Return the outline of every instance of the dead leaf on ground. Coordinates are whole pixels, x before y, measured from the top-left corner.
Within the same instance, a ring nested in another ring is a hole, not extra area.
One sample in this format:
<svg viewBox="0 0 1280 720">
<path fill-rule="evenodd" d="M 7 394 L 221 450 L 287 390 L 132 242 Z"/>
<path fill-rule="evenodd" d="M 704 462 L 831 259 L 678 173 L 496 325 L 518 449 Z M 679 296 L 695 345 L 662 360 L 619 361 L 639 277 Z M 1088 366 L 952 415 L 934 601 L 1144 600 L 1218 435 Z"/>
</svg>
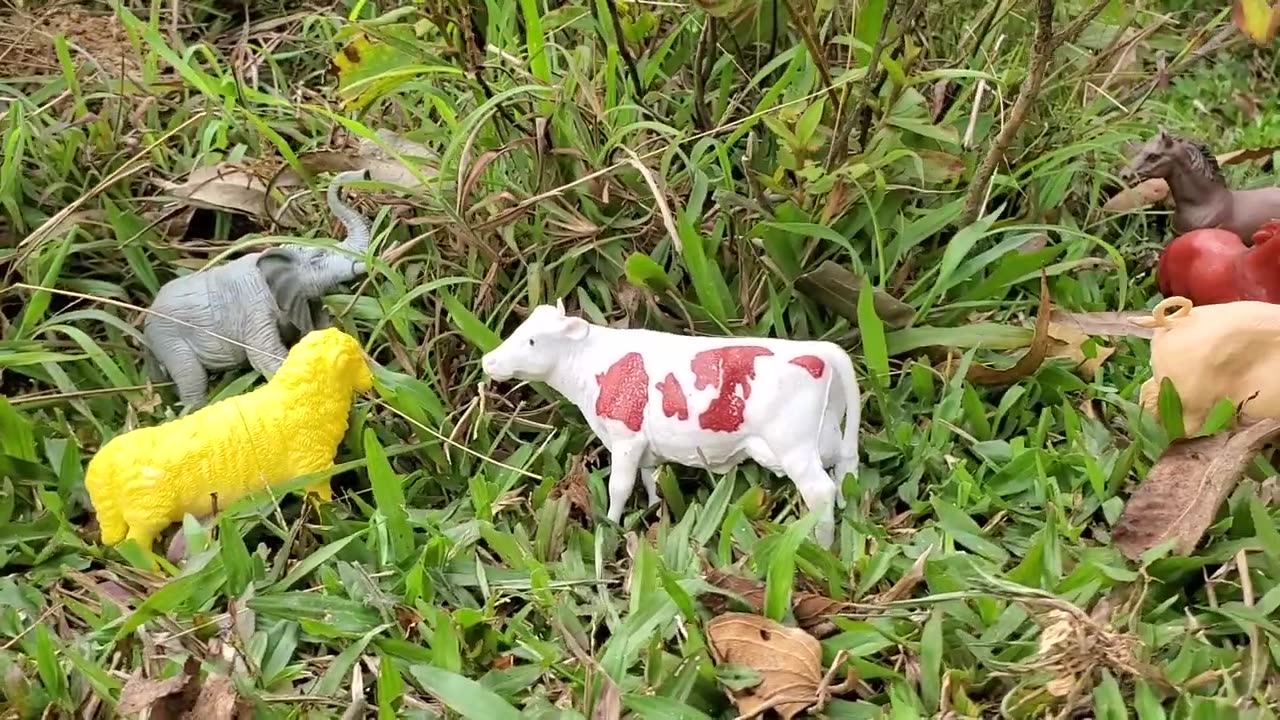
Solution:
<svg viewBox="0 0 1280 720">
<path fill-rule="evenodd" d="M 1170 191 L 1167 182 L 1161 178 L 1151 178 L 1132 187 L 1123 189 L 1115 194 L 1104 204 L 1102 210 L 1110 212 L 1127 212 L 1155 204 L 1169 197 Z M 1215 158 L 1221 167 L 1269 157 L 1280 148 L 1280 146 L 1268 146 L 1266 147 L 1241 149 L 1218 155 Z"/>
<path fill-rule="evenodd" d="M 1115 352 L 1116 348 L 1096 344 L 1093 357 L 1086 356 L 1083 348 L 1091 339 L 1090 335 L 1081 331 L 1076 325 L 1061 324 L 1050 321 L 1047 332 L 1049 339 L 1048 356 L 1067 358 L 1074 361 L 1077 368 L 1083 376 L 1090 380 L 1094 379 L 1102 364 Z"/>
<path fill-rule="evenodd" d="M 139 673 L 131 677 L 122 690 L 116 711 L 121 716 L 130 715 L 149 710 L 149 719 L 154 720 L 178 720 L 194 703 L 200 691 L 198 677 L 201 662 L 193 656 L 189 656 L 185 662 L 183 669 L 177 676 L 158 680 L 142 677 Z"/>
<path fill-rule="evenodd" d="M 838 628 L 829 620 L 834 616 L 851 610 L 853 605 L 814 593 L 797 591 L 792 593 L 792 612 L 800 627 L 819 638 L 833 634 Z M 757 613 L 763 612 L 766 589 L 764 582 L 716 569 L 709 569 L 704 576 L 706 582 L 722 590 L 739 596 Z M 730 598 L 717 593 L 707 592 L 700 596 L 699 601 L 713 613 L 722 614 L 728 609 Z"/>
<path fill-rule="evenodd" d="M 1050 314 L 1051 325 L 1073 328 L 1086 335 L 1106 337 L 1135 337 L 1149 339 L 1153 337 L 1153 329 L 1134 324 L 1135 319 L 1150 319 L 1150 311 L 1092 312 L 1070 312 L 1055 308 Z"/>
<path fill-rule="evenodd" d="M 855 274 L 832 261 L 823 262 L 818 268 L 796 278 L 795 285 L 802 293 L 856 325 L 858 321 L 857 314 L 858 298 L 861 287 L 860 279 Z M 915 309 L 883 291 L 876 289 L 873 295 L 873 304 L 877 315 L 885 324 L 895 329 L 905 328 L 914 317 Z"/>
<path fill-rule="evenodd" d="M 910 569 L 890 588 L 884 592 L 868 598 L 867 602 L 877 604 L 892 602 L 909 597 L 917 585 L 924 580 L 925 566 L 934 548 L 932 543 L 915 561 Z"/>
<path fill-rule="evenodd" d="M 1137 559 L 1142 553 L 1170 539 L 1177 538 L 1175 553 L 1186 555 L 1192 551 L 1214 519 L 1221 504 L 1233 489 L 1258 451 L 1269 441 L 1280 435 L 1280 420 L 1268 418 L 1209 436 L 1174 441 L 1165 451 L 1127 502 L 1112 535 L 1113 542 L 1129 559 Z"/>
<path fill-rule="evenodd" d="M 356 170 L 368 170 L 372 181 L 397 185 L 407 188 L 418 188 L 421 183 L 406 164 L 384 149 L 379 144 L 385 145 L 413 165 L 413 169 L 426 178 L 435 177 L 438 171 L 434 165 L 439 159 L 436 153 L 424 145 L 402 137 L 395 132 L 385 129 L 376 129 L 377 141 L 361 137 L 355 147 L 336 150 L 322 150 L 298 155 L 299 163 L 311 173 Z M 301 184 L 301 180 L 293 169 L 286 166 L 277 178 L 276 183 L 286 182 Z"/>
<path fill-rule="evenodd" d="M 975 364 L 969 367 L 966 379 L 976 384 L 1007 384 L 1015 382 L 1034 373 L 1042 364 L 1048 352 L 1050 341 L 1048 332 L 1051 306 L 1046 274 L 1042 270 L 1040 281 L 1040 300 L 1035 331 L 1027 352 L 1009 369 L 995 369 Z"/>
<path fill-rule="evenodd" d="M 267 204 L 267 182 L 260 174 L 240 163 L 223 162 L 216 165 L 199 167 L 193 170 L 184 182 L 174 183 L 161 179 L 157 181 L 169 194 L 191 205 L 217 210 L 238 212 L 266 221 L 275 220 L 288 227 L 301 227 L 302 221 L 294 206 L 287 206 L 273 217 Z M 283 201 L 272 201 L 275 208 L 283 205 Z M 283 183 L 277 181 L 275 187 L 281 187 Z"/>
<path fill-rule="evenodd" d="M 249 720 L 252 716 L 250 709 L 241 702 L 231 678 L 221 674 L 210 674 L 206 679 L 199 695 L 190 711 L 184 716 L 184 720 Z"/>
<path fill-rule="evenodd" d="M 741 665 L 755 672 L 760 678 L 760 683 L 738 689 L 726 688 L 725 692 L 738 708 L 741 718 L 755 718 L 771 708 L 782 720 L 788 720 L 811 708 L 820 709 L 831 696 L 846 693 L 858 683 L 851 669 L 843 683 L 833 687 L 822 666 L 822 647 L 817 639 L 798 628 L 789 628 L 762 616 L 742 613 L 730 613 L 716 617 L 707 624 L 706 630 L 710 651 L 717 665 Z M 843 663 L 833 663 L 833 673 Z"/>
<path fill-rule="evenodd" d="M 617 684 L 605 673 L 599 673 L 598 677 L 602 678 L 604 685 L 603 691 L 597 699 L 592 712 L 592 720 L 620 720 L 622 712 L 622 703 L 620 690 Z"/>
<path fill-rule="evenodd" d="M 553 500 L 561 496 L 565 497 L 569 503 L 571 512 L 575 510 L 580 513 L 582 521 L 591 522 L 592 514 L 589 489 L 587 485 L 587 474 L 586 464 L 587 460 L 585 454 L 580 454 L 574 458 L 568 471 L 563 478 L 552 490 L 549 498 Z"/>
<path fill-rule="evenodd" d="M 1114 631 L 1085 613 L 1079 608 L 1059 600 L 1042 599 L 1038 602 L 1023 602 L 1030 615 L 1042 629 L 1035 658 L 1021 668 L 1023 672 L 1046 671 L 1054 677 L 1045 685 L 1045 690 L 1055 697 L 1066 698 L 1069 706 L 1082 699 L 1088 699 L 1090 690 L 1096 685 L 1099 670 L 1105 668 L 1120 676 L 1141 677 L 1159 685 L 1160 677 L 1151 667 L 1139 660 L 1135 652 L 1139 643 L 1136 637 L 1127 633 Z"/>
</svg>

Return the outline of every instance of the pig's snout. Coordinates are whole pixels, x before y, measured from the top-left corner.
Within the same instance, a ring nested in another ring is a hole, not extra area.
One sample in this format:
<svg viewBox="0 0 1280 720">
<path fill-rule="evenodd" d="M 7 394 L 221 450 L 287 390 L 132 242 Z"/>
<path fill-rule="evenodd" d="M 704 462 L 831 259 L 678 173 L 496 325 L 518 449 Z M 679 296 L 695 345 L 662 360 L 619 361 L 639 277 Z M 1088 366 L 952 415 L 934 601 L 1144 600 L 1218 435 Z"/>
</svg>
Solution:
<svg viewBox="0 0 1280 720">
<path fill-rule="evenodd" d="M 505 372 L 500 361 L 495 352 L 491 352 L 484 355 L 481 360 L 482 368 L 486 376 L 490 377 L 491 379 L 501 381 L 509 379 L 510 374 Z"/>
</svg>

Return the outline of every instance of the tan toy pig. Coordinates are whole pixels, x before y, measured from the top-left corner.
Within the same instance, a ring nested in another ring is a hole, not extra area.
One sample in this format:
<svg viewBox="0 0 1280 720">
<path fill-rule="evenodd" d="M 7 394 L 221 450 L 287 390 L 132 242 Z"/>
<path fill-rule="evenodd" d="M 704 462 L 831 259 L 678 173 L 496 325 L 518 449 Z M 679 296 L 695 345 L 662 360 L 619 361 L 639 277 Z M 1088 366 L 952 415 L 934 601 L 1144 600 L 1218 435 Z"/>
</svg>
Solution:
<svg viewBox="0 0 1280 720">
<path fill-rule="evenodd" d="M 1151 347 L 1152 377 L 1141 386 L 1139 404 L 1145 411 L 1157 414 L 1160 386 L 1164 377 L 1169 377 L 1178 393 L 1183 409 L 1184 432 L 1189 437 L 1199 431 L 1212 407 L 1224 397 L 1230 398 L 1242 414 L 1255 419 L 1280 417 L 1280 305 L 1257 301 L 1239 301 L 1193 307 L 1193 302 L 1183 296 L 1165 298 L 1154 308 L 1151 319 L 1134 320 L 1137 324 L 1154 329 Z"/>
</svg>

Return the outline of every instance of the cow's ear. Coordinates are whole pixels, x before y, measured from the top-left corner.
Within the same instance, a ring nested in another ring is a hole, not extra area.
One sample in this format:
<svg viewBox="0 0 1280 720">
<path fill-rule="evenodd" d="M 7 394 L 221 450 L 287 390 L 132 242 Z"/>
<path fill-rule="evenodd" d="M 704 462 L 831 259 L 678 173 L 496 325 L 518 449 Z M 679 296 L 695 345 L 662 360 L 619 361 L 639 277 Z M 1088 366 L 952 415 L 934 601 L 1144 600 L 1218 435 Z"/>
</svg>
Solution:
<svg viewBox="0 0 1280 720">
<path fill-rule="evenodd" d="M 577 317 L 566 317 L 563 322 L 562 328 L 563 334 L 566 338 L 576 341 L 585 338 L 589 329 L 589 323 L 584 319 Z"/>
</svg>

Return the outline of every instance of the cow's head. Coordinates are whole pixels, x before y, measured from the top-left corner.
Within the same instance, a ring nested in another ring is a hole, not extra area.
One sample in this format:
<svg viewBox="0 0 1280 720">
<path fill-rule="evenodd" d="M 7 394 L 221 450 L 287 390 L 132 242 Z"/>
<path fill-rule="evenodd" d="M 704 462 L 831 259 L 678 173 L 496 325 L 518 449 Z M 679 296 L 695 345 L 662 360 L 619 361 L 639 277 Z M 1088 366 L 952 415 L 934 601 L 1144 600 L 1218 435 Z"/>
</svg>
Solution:
<svg viewBox="0 0 1280 720">
<path fill-rule="evenodd" d="M 484 355 L 481 362 L 484 371 L 490 378 L 501 381 L 516 378 L 523 380 L 546 381 L 561 358 L 565 356 L 569 346 L 586 338 L 590 324 L 581 318 L 566 316 L 562 301 L 558 300 L 556 306 L 542 305 L 535 307 L 527 318 L 499 347 Z"/>
</svg>

